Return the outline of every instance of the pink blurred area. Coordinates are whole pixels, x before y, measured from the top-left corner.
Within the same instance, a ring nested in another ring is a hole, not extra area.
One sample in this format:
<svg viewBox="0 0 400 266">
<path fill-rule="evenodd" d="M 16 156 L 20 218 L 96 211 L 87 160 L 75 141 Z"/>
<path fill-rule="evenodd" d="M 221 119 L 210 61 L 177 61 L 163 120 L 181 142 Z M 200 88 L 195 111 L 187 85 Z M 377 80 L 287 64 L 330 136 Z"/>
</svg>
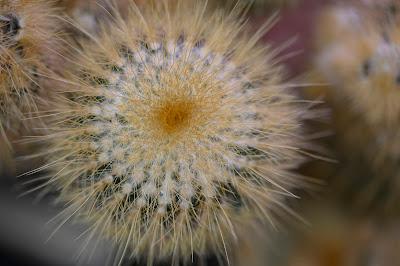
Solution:
<svg viewBox="0 0 400 266">
<path fill-rule="evenodd" d="M 304 70 L 310 67 L 310 60 L 312 60 L 313 50 L 313 34 L 315 27 L 315 22 L 320 10 L 335 1 L 329 0 L 300 0 L 295 6 L 277 10 L 280 19 L 275 26 L 264 36 L 263 41 L 271 43 L 276 47 L 292 38 L 296 38 L 295 42 L 288 47 L 282 54 L 283 56 L 287 54 L 294 54 L 286 59 L 284 61 L 288 68 L 290 76 L 295 76 L 304 73 Z M 254 20 L 256 25 L 263 24 L 270 14 L 267 15 L 258 15 Z M 273 10 L 272 13 L 277 11 Z"/>
</svg>

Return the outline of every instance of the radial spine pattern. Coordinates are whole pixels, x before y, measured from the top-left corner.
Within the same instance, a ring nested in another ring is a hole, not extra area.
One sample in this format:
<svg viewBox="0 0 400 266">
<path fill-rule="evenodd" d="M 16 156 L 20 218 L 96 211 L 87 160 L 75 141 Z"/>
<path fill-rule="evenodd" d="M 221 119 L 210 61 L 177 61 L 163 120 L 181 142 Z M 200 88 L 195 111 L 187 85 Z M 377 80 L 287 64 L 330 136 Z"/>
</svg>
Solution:
<svg viewBox="0 0 400 266">
<path fill-rule="evenodd" d="M 304 182 L 291 171 L 304 161 L 300 150 L 306 146 L 303 140 L 301 126 L 302 120 L 311 116 L 310 111 L 291 94 L 281 79 L 281 70 L 272 55 L 256 45 L 263 31 L 251 37 L 243 30 L 244 24 L 239 9 L 226 14 L 221 11 L 209 12 L 202 1 L 180 1 L 172 9 L 163 0 L 151 7 L 147 6 L 140 10 L 133 5 L 126 20 L 116 15 L 116 23 L 104 30 L 103 35 L 92 42 L 82 43 L 82 51 L 77 62 L 74 81 L 65 104 L 60 107 L 58 118 L 54 123 L 55 132 L 46 138 L 52 145 L 49 151 L 49 167 L 55 173 L 50 182 L 61 190 L 61 199 L 69 203 L 66 214 L 74 214 L 92 223 L 93 235 L 104 234 L 114 239 L 121 252 L 137 258 L 146 257 L 149 264 L 156 260 L 171 258 L 174 262 L 191 258 L 191 254 L 203 255 L 211 251 L 223 255 L 235 241 L 235 227 L 257 218 L 272 219 L 273 215 L 284 209 L 284 198 L 293 195 L 288 191 Z"/>
</svg>

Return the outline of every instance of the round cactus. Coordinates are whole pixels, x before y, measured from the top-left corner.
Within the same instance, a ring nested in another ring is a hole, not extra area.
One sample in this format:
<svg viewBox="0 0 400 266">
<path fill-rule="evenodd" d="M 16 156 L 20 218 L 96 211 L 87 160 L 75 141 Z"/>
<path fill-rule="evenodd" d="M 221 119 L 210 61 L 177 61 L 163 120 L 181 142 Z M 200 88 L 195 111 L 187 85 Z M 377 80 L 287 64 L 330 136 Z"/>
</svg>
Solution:
<svg viewBox="0 0 400 266">
<path fill-rule="evenodd" d="M 394 203 L 387 203 L 397 198 L 398 176 L 398 164 L 400 157 L 400 143 L 398 139 L 400 132 L 398 123 L 400 116 L 399 92 L 400 82 L 400 41 L 398 35 L 399 29 L 391 24 L 382 25 L 380 21 L 371 20 L 362 24 L 347 23 L 347 35 L 340 29 L 341 34 L 334 34 L 337 38 L 324 46 L 320 47 L 317 62 L 318 71 L 325 81 L 331 82 L 332 86 L 328 91 L 329 99 L 334 111 L 334 123 L 336 134 L 336 143 L 342 162 L 345 162 L 344 176 L 352 175 L 351 190 L 357 187 L 357 195 L 363 204 L 370 203 L 385 200 L 390 208 L 394 207 Z M 341 10 L 347 13 L 349 9 Z M 340 8 L 334 12 L 341 12 Z M 339 18 L 343 14 L 337 14 Z M 376 18 L 371 15 L 370 19 Z"/>
<path fill-rule="evenodd" d="M 40 94 L 40 89 L 38 76 L 44 73 L 44 55 L 48 55 L 54 43 L 52 39 L 55 36 L 58 22 L 55 18 L 55 10 L 51 6 L 52 2 L 43 0 L 18 0 L 16 1 L 1 1 L 0 4 L 0 127 L 16 131 L 21 126 L 21 122 L 26 113 L 36 110 L 35 98 Z"/>
<path fill-rule="evenodd" d="M 362 148 L 364 146 L 359 146 L 364 158 L 372 168 L 371 173 L 373 177 L 369 183 L 368 189 L 364 191 L 366 197 L 374 199 L 384 199 L 388 203 L 387 207 L 391 208 L 395 206 L 397 201 L 398 175 L 398 163 L 400 159 L 400 143 L 398 139 L 400 132 L 398 123 L 400 116 L 400 95 L 398 91 L 400 87 L 400 42 L 396 41 L 399 32 L 392 33 L 388 32 L 380 41 L 374 41 L 375 45 L 369 55 L 363 58 L 359 63 L 360 75 L 351 79 L 347 80 L 342 92 L 348 102 L 353 106 L 354 117 L 359 117 L 358 122 L 348 128 L 345 135 L 350 135 L 354 134 L 362 136 L 365 143 L 369 143 L 368 149 Z M 346 142 L 354 138 L 350 137 Z"/>
<path fill-rule="evenodd" d="M 99 37 L 91 41 L 83 41 L 70 81 L 71 86 L 64 102 L 59 104 L 57 118 L 50 127 L 56 131 L 45 137 L 50 144 L 48 168 L 55 174 L 48 182 L 61 190 L 60 199 L 68 203 L 65 215 L 72 214 L 92 224 L 93 234 L 111 237 L 122 253 L 138 258 L 145 257 L 150 265 L 155 260 L 170 259 L 174 262 L 190 259 L 192 254 L 203 255 L 211 251 L 223 256 L 235 242 L 235 227 L 259 219 L 273 219 L 275 213 L 286 210 L 284 199 L 293 195 L 290 190 L 303 184 L 304 180 L 292 171 L 304 161 L 302 150 L 307 146 L 302 134 L 302 121 L 315 115 L 290 92 L 289 86 L 282 82 L 282 69 L 277 65 L 272 52 L 256 45 L 264 30 L 252 36 L 245 32 L 240 7 L 226 15 L 223 11 L 208 11 L 206 5 L 200 1 L 181 1 L 172 8 L 163 0 L 151 6 L 144 6 L 141 10 L 132 5 L 126 20 L 117 15 L 114 23 L 104 28 Z"/>
</svg>

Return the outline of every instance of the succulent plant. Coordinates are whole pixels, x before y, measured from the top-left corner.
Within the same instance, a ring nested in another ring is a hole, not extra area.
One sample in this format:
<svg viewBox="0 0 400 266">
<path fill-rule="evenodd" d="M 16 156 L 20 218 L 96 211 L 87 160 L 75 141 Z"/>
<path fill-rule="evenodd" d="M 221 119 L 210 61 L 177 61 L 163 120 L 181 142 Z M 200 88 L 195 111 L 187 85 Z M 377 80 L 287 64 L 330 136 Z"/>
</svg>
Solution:
<svg viewBox="0 0 400 266">
<path fill-rule="evenodd" d="M 357 190 L 358 201 L 363 202 L 364 208 L 373 202 L 380 202 L 384 200 L 387 204 L 379 204 L 379 206 L 394 207 L 398 192 L 398 163 L 400 159 L 400 144 L 398 137 L 400 132 L 398 123 L 400 116 L 399 92 L 400 82 L 400 40 L 398 36 L 399 28 L 392 24 L 384 24 L 370 16 L 370 20 L 361 24 L 348 21 L 336 33 L 332 35 L 329 42 L 319 48 L 317 59 L 317 67 L 321 77 L 332 85 L 328 90 L 329 101 L 334 111 L 334 129 L 336 133 L 336 142 L 346 173 L 340 175 L 349 177 L 352 194 Z M 339 8 L 329 12 L 336 12 L 337 18 L 342 18 L 349 9 Z M 363 13 L 352 13 L 359 16 Z M 324 36 L 330 33 L 324 32 Z"/>
<path fill-rule="evenodd" d="M 276 214 L 290 210 L 285 204 L 285 199 L 294 196 L 290 191 L 303 185 L 305 180 L 293 171 L 303 162 L 308 144 L 302 128 L 302 122 L 314 116 L 308 105 L 298 100 L 291 87 L 282 80 L 282 68 L 278 65 L 272 49 L 258 46 L 257 42 L 271 22 L 267 22 L 254 36 L 247 33 L 240 5 L 230 12 L 220 10 L 210 11 L 202 1 L 178 1 L 177 5 L 169 6 L 166 0 L 139 8 L 132 4 L 125 19 L 117 13 L 112 24 L 103 27 L 100 36 L 89 41 L 83 40 L 68 82 L 70 86 L 64 99 L 59 99 L 54 121 L 49 126 L 52 132 L 43 139 L 48 142 L 48 162 L 45 166 L 54 176 L 46 183 L 60 189 L 60 200 L 68 203 L 63 215 L 89 222 L 92 229 L 87 236 L 103 235 L 112 239 L 122 257 L 146 258 L 148 264 L 165 259 L 171 259 L 173 263 L 189 260 L 193 254 L 201 256 L 211 252 L 223 257 L 237 241 L 235 231 L 237 227 L 261 220 L 274 220 Z"/>
<path fill-rule="evenodd" d="M 55 50 L 53 46 L 59 23 L 55 17 L 57 14 L 52 6 L 52 2 L 44 0 L 20 0 L 16 1 L 0 1 L 0 127 L 6 130 L 17 131 L 23 123 L 23 119 L 29 113 L 37 110 L 37 99 L 41 93 L 41 88 L 39 80 L 39 76 L 45 73 L 46 66 L 44 57 L 48 57 L 51 50 Z"/>
</svg>

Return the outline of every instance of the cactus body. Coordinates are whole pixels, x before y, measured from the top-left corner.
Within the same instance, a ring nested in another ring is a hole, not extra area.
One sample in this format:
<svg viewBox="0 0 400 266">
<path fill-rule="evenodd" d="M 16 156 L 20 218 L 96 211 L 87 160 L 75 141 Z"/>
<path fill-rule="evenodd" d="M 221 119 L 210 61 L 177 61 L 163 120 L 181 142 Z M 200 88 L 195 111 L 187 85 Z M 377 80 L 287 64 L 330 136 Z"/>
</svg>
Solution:
<svg viewBox="0 0 400 266">
<path fill-rule="evenodd" d="M 380 19 L 375 19 L 380 16 L 366 15 L 359 9 L 355 9 L 356 21 L 361 21 L 364 17 L 363 23 L 344 23 L 341 28 L 332 31 L 328 42 L 319 47 L 319 53 L 316 61 L 319 74 L 325 82 L 329 82 L 332 86 L 327 90 L 328 100 L 333 109 L 336 148 L 343 164 L 340 175 L 349 177 L 347 184 L 353 194 L 355 188 L 358 202 L 362 202 L 364 208 L 374 202 L 392 209 L 398 195 L 400 147 L 399 137 L 400 99 L 399 89 L 400 85 L 400 44 L 398 36 L 398 27 L 391 23 L 387 24 Z M 350 8 L 338 8 L 328 11 L 335 14 L 337 19 L 349 12 Z M 321 36 L 325 37 L 329 33 L 325 32 Z M 330 25 L 342 25 L 338 22 Z M 374 14 L 370 9 L 368 14 Z"/>
<path fill-rule="evenodd" d="M 32 0 L 20 0 L 18 1 L 2 1 L 0 4 L 0 124 L 2 128 L 6 130 L 17 131 L 23 123 L 22 120 L 31 112 L 37 111 L 37 101 L 42 89 L 40 85 L 39 76 L 44 75 L 46 67 L 45 60 L 49 55 L 51 49 L 55 50 L 55 41 L 54 40 L 59 24 L 55 18 L 57 13 L 52 6 L 52 2 L 43 0 L 36 1 Z"/>
<path fill-rule="evenodd" d="M 302 178 L 291 172 L 305 159 L 299 150 L 307 146 L 302 136 L 301 121 L 313 115 L 289 90 L 282 80 L 280 67 L 276 65 L 272 55 L 256 45 L 261 33 L 251 37 L 242 29 L 244 25 L 237 9 L 226 14 L 222 11 L 208 12 L 205 4 L 200 1 L 180 1 L 172 8 L 162 1 L 139 9 L 132 5 L 125 20 L 116 14 L 116 22 L 107 28 L 92 42 L 84 41 L 71 78 L 71 88 L 64 104 L 60 104 L 53 126 L 54 133 L 45 137 L 50 144 L 48 166 L 55 176 L 47 183 L 54 184 L 61 192 L 60 199 L 69 203 L 65 214 L 74 214 L 92 224 L 93 234 L 101 234 L 112 238 L 123 254 L 137 258 L 146 258 L 148 263 L 164 259 L 172 259 L 173 263 L 190 259 L 191 254 L 203 255 L 212 252 L 223 256 L 236 241 L 235 228 L 256 219 L 272 219 L 276 213 L 284 210 L 284 198 L 293 196 L 289 191 L 303 182 Z"/>
</svg>

